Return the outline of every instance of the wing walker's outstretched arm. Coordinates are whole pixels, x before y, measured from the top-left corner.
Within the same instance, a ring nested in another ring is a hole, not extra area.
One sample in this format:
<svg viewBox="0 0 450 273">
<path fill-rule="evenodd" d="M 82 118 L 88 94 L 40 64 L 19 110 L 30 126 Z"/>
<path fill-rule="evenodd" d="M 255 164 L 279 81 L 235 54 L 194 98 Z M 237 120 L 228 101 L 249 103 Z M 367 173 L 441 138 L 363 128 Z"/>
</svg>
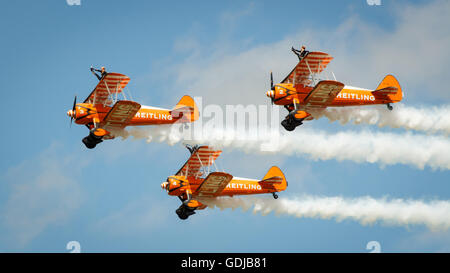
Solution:
<svg viewBox="0 0 450 273">
<path fill-rule="evenodd" d="M 192 146 L 192 145 L 187 144 L 185 145 L 187 149 L 188 149 L 191 154 L 193 154 L 197 149 L 198 151 L 199 146 L 197 145 Z"/>
<path fill-rule="evenodd" d="M 293 47 L 291 49 L 294 53 L 295 54 L 296 54 L 299 59 L 300 62 L 309 52 L 310 51 L 307 51 L 305 46 L 303 44 L 300 50 L 298 50 Z"/>
<path fill-rule="evenodd" d="M 105 76 L 106 76 L 107 73 L 105 67 L 101 67 L 101 69 L 96 69 L 91 66 L 91 68 L 90 69 L 93 74 L 97 77 L 99 81 Z M 94 72 L 98 72 L 102 73 L 100 75 Z"/>
</svg>

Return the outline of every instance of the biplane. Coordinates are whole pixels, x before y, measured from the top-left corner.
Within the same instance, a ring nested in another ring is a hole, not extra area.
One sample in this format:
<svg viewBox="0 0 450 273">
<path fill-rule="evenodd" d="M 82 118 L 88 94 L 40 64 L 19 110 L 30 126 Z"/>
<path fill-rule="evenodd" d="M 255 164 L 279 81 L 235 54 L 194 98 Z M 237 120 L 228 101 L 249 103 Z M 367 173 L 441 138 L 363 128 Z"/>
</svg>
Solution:
<svg viewBox="0 0 450 273">
<path fill-rule="evenodd" d="M 108 73 L 99 80 L 99 82 L 87 98 L 81 103 L 77 103 L 77 97 L 75 96 L 72 109 L 66 113 L 75 123 L 84 125 L 90 130 L 89 135 L 83 138 L 82 142 L 90 149 L 94 148 L 97 144 L 107 139 L 112 139 L 119 134 L 127 126 L 159 125 L 163 124 L 184 123 L 188 123 L 196 121 L 199 116 L 198 109 L 193 99 L 188 95 L 183 96 L 173 109 L 166 109 L 142 105 L 134 101 L 128 100 L 123 90 L 130 80 L 130 78 L 122 74 L 116 73 Z M 121 94 L 122 99 L 119 99 L 119 94 Z"/>
<path fill-rule="evenodd" d="M 271 167 L 264 177 L 261 180 L 235 177 L 228 173 L 218 171 L 215 161 L 223 151 L 206 146 L 195 146 L 193 147 L 186 145 L 191 154 L 188 160 L 176 174 L 168 177 L 166 181 L 161 184 L 162 189 L 166 191 L 169 195 L 178 197 L 182 203 L 176 211 L 179 218 L 185 220 L 197 210 L 206 209 L 205 201 L 222 196 L 249 195 L 271 193 L 276 200 L 278 197 L 277 192 L 284 191 L 287 186 L 287 181 L 282 171 L 276 166 Z M 214 165 L 216 172 L 211 172 L 211 168 Z"/>
<path fill-rule="evenodd" d="M 395 103 L 401 101 L 403 96 L 400 84 L 394 76 L 388 75 L 384 78 L 375 90 L 349 86 L 337 81 L 332 72 L 333 80 L 320 78 L 319 76 L 325 69 L 333 57 L 326 53 L 320 52 L 305 52 L 306 54 L 299 61 L 292 71 L 278 84 L 273 85 L 273 73 L 270 74 L 270 82 L 271 88 L 266 94 L 271 100 L 272 104 L 283 105 L 289 113 L 281 123 L 284 128 L 288 131 L 292 131 L 304 121 L 313 119 L 312 113 L 321 111 L 328 107 L 337 107 L 366 105 L 385 104 L 389 110 L 393 109 L 391 103 Z"/>
</svg>

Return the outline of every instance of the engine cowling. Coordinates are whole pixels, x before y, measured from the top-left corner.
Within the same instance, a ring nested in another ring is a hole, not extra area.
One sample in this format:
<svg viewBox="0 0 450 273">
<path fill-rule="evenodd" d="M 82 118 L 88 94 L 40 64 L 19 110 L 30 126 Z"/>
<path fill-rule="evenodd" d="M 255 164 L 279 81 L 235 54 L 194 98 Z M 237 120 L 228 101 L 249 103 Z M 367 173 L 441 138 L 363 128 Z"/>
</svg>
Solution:
<svg viewBox="0 0 450 273">
<path fill-rule="evenodd" d="M 179 196 L 185 193 L 186 193 L 186 191 L 190 190 L 190 187 L 188 181 L 182 176 L 170 176 L 166 181 L 161 184 L 161 187 L 168 192 L 169 195 L 174 195 Z"/>
<path fill-rule="evenodd" d="M 295 94 L 296 91 L 292 84 L 277 84 L 270 90 L 266 92 L 266 96 L 272 99 L 273 100 L 277 100 L 283 98 L 287 98 L 291 95 Z"/>
</svg>

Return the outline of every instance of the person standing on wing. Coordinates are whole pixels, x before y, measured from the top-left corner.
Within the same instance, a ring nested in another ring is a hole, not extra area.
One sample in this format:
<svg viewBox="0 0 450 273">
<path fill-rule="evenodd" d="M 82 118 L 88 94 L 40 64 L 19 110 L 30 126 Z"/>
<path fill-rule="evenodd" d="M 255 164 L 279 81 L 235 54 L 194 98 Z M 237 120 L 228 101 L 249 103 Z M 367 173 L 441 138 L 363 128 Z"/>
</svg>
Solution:
<svg viewBox="0 0 450 273">
<path fill-rule="evenodd" d="M 96 69 L 92 67 L 90 69 L 93 74 L 97 77 L 99 81 L 105 76 L 106 76 L 107 73 L 105 67 L 101 67 L 101 69 Z M 100 72 L 101 74 L 99 75 L 95 72 Z"/>
<path fill-rule="evenodd" d="M 298 50 L 293 47 L 291 49 L 294 53 L 295 54 L 296 54 L 299 59 L 300 62 L 309 52 L 310 51 L 307 51 L 305 46 L 303 44 L 300 50 Z"/>
</svg>

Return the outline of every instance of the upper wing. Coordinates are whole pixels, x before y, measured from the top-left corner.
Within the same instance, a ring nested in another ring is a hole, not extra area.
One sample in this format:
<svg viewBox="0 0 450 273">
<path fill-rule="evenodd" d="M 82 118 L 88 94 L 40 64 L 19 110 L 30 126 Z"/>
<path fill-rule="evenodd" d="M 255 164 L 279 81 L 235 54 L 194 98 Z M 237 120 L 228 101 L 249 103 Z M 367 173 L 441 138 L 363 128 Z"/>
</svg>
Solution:
<svg viewBox="0 0 450 273">
<path fill-rule="evenodd" d="M 125 75 L 117 73 L 108 73 L 97 85 L 90 95 L 85 99 L 84 103 L 99 104 L 107 105 L 112 102 L 108 99 L 109 95 L 117 94 L 120 93 L 130 80 L 130 78 Z"/>
<path fill-rule="evenodd" d="M 313 109 L 313 110 L 318 109 L 323 109 L 327 107 L 335 98 L 343 88 L 345 84 L 335 81 L 324 80 L 326 81 L 320 81 L 313 89 L 304 99 L 305 104 L 304 107 L 306 111 Z"/>
<path fill-rule="evenodd" d="M 122 129 L 128 125 L 130 121 L 135 115 L 139 110 L 141 106 L 140 104 L 132 101 L 118 101 L 112 108 L 105 117 L 101 123 L 100 126 L 105 128 L 109 128 Z"/>
<path fill-rule="evenodd" d="M 281 83 L 292 83 L 294 86 L 300 84 L 308 85 L 310 82 L 310 76 L 313 72 L 313 74 L 320 73 L 323 71 L 333 58 L 332 56 L 326 53 L 320 52 L 309 52 L 296 66 L 289 74 Z"/>
<path fill-rule="evenodd" d="M 195 194 L 199 196 L 214 197 L 219 195 L 232 179 L 234 177 L 233 176 L 227 173 L 219 172 L 213 172 L 208 175 L 208 176 L 197 189 L 194 193 Z"/>
<path fill-rule="evenodd" d="M 214 162 L 220 155 L 222 151 L 220 150 L 214 150 L 207 146 L 201 146 L 193 151 L 190 157 L 180 170 L 175 175 L 194 176 L 198 177 L 202 175 L 201 171 L 200 171 L 202 167 L 207 167 L 211 166 Z"/>
</svg>

